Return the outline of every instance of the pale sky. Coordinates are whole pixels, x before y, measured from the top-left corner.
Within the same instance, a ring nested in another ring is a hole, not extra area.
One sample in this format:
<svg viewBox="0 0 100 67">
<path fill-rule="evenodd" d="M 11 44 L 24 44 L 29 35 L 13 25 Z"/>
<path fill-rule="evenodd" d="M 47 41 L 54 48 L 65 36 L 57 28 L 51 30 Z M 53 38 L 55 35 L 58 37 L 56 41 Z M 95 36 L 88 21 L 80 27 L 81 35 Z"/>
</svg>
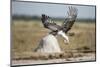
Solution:
<svg viewBox="0 0 100 67">
<path fill-rule="evenodd" d="M 95 18 L 95 6 L 84 6 L 80 5 L 82 6 L 78 5 L 71 5 L 59 4 L 55 4 L 41 3 L 27 2 L 19 2 L 13 1 L 12 4 L 12 16 L 13 14 L 22 15 L 28 15 L 35 16 L 33 15 L 41 16 L 41 14 L 46 14 L 52 17 L 67 17 L 68 6 L 73 6 L 77 8 L 78 10 L 78 18 Z"/>
</svg>

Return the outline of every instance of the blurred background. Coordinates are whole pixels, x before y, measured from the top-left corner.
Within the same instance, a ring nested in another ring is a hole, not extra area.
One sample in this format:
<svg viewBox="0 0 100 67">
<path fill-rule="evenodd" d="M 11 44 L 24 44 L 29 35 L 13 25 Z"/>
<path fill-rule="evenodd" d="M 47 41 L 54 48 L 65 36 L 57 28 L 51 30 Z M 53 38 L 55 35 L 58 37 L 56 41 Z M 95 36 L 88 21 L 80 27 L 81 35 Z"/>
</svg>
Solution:
<svg viewBox="0 0 100 67">
<path fill-rule="evenodd" d="M 72 5 L 58 4 L 43 3 L 39 3 L 25 2 L 16 2 L 18 1 L 14 2 L 16 1 L 12 2 L 12 13 L 13 19 L 21 19 L 21 18 L 25 20 L 25 19 L 28 20 L 29 19 L 30 21 L 30 19 L 34 20 L 35 19 L 39 19 L 41 16 L 41 14 L 47 14 L 47 15 L 56 19 L 65 19 L 67 16 L 68 6 L 73 6 L 77 8 L 78 10 L 78 14 L 77 19 L 80 20 L 88 20 L 86 21 L 90 20 L 88 21 L 93 20 L 95 20 L 95 6 L 88 6 L 76 5 Z"/>
</svg>

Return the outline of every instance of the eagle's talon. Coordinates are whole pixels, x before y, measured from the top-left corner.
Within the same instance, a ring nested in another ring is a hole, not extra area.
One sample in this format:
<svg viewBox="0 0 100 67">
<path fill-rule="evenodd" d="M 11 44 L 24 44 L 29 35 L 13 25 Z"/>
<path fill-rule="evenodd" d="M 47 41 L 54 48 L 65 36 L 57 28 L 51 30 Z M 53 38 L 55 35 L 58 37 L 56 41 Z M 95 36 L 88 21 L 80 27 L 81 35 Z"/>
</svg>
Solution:
<svg viewBox="0 0 100 67">
<path fill-rule="evenodd" d="M 65 40 L 64 39 L 64 43 L 68 45 L 69 43 L 69 41 Z"/>
</svg>

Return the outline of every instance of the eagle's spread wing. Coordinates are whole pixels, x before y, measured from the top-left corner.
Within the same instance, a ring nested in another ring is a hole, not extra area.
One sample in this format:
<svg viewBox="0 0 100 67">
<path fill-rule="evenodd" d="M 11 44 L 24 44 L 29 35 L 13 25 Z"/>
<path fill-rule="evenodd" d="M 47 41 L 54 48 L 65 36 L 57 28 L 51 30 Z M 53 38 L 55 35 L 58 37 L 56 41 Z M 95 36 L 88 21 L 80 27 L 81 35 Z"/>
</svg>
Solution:
<svg viewBox="0 0 100 67">
<path fill-rule="evenodd" d="M 63 32 L 67 33 L 71 28 L 73 25 L 75 21 L 77 16 L 77 12 L 78 10 L 74 7 L 69 7 L 69 11 L 67 12 L 68 14 L 68 16 L 65 20 L 62 25 L 63 29 L 62 27 Z"/>
<path fill-rule="evenodd" d="M 61 26 L 60 26 L 55 23 L 50 21 L 52 19 L 50 17 L 44 14 L 42 14 L 42 18 L 41 19 L 44 26 L 46 28 L 50 29 L 52 31 L 57 31 L 61 29 Z"/>
<path fill-rule="evenodd" d="M 49 29 L 53 32 L 56 32 L 57 35 L 57 32 L 61 30 L 66 33 L 70 30 L 74 23 L 76 19 L 77 15 L 77 9 L 73 7 L 69 7 L 69 11 L 67 12 L 68 14 L 68 16 L 63 23 L 62 26 L 60 26 L 55 23 L 50 21 L 52 19 L 50 17 L 44 14 L 42 14 L 42 18 L 41 19 L 44 26 L 44 27 Z"/>
</svg>

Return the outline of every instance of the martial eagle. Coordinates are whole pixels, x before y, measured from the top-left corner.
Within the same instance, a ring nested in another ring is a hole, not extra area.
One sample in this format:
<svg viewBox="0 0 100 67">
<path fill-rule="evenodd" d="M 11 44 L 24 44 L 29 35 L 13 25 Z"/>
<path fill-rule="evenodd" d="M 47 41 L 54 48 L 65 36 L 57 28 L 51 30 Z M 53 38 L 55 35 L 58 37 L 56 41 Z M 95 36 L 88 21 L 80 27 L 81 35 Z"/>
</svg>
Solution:
<svg viewBox="0 0 100 67">
<path fill-rule="evenodd" d="M 72 6 L 68 7 L 70 9 L 67 11 L 67 14 L 68 14 L 67 18 L 64 20 L 64 22 L 62 22 L 62 25 L 58 25 L 54 22 L 49 21 L 52 20 L 50 17 L 44 14 L 42 14 L 42 18 L 41 18 L 42 22 L 45 28 L 50 29 L 51 30 L 50 34 L 57 35 L 57 34 L 61 34 L 65 39 L 68 40 L 68 37 L 66 37 L 66 35 L 64 33 L 67 33 L 72 27 L 77 17 L 77 11 L 78 11 L 77 8 L 73 7 Z M 63 34 L 62 34 L 63 33 Z"/>
</svg>

